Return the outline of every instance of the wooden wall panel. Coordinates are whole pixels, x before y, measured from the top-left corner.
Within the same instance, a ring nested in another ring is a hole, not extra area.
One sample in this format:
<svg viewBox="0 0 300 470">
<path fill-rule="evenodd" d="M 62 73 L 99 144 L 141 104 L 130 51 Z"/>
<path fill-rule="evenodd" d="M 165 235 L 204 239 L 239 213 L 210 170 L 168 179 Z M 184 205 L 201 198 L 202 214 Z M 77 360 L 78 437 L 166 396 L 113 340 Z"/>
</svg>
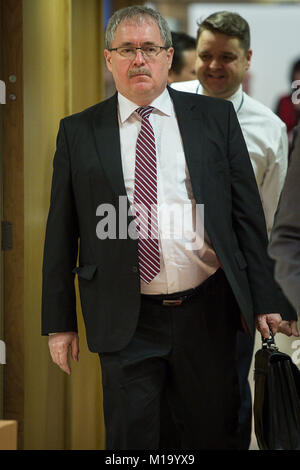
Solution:
<svg viewBox="0 0 300 470">
<path fill-rule="evenodd" d="M 102 0 L 0 0 L 2 61 L 1 78 L 7 82 L 7 96 L 14 93 L 16 100 L 8 100 L 3 109 L 3 142 L 4 218 L 14 224 L 13 249 L 4 254 L 4 337 L 7 347 L 7 363 L 5 367 L 4 418 L 17 420 L 19 432 L 19 449 L 100 449 L 104 447 L 104 426 L 101 405 L 101 383 L 97 356 L 88 352 L 84 342 L 83 323 L 81 317 L 79 323 L 82 346 L 80 363 L 73 366 L 71 379 L 51 362 L 46 338 L 41 337 L 40 331 L 42 258 L 45 227 L 49 203 L 52 165 L 59 120 L 65 116 L 95 103 L 102 98 L 103 83 L 102 56 L 103 43 Z M 8 79 L 13 73 L 17 80 L 13 83 Z"/>
<path fill-rule="evenodd" d="M 3 214 L 3 218 L 13 224 L 13 249 L 5 252 L 3 269 L 4 279 L 4 337 L 6 344 L 6 358 L 7 362 L 4 369 L 4 419 L 18 420 L 19 436 L 18 447 L 23 447 L 24 389 L 24 281 L 24 208 L 23 199 L 24 195 L 23 134 L 23 51 L 22 28 L 22 0 L 1 0 L 1 14 L 2 76 L 7 86 L 7 102 L 3 108 Z M 10 82 L 10 78 L 13 74 L 16 78 L 15 82 Z M 10 99 L 11 94 L 16 98 L 14 100 Z"/>
<path fill-rule="evenodd" d="M 41 336 L 41 290 L 43 245 L 46 221 L 49 204 L 53 154 L 55 149 L 56 136 L 60 119 L 70 113 L 69 93 L 70 85 L 70 0 L 23 0 L 24 40 L 24 179 L 25 183 L 24 198 L 24 207 L 25 285 L 24 311 L 25 319 L 24 331 L 25 351 L 25 438 L 24 445 L 25 449 L 65 449 L 67 423 L 66 414 L 66 376 L 50 361 L 47 338 Z"/>
<path fill-rule="evenodd" d="M 101 99 L 103 82 L 100 55 L 102 39 L 102 0 L 23 0 L 24 16 L 24 167 L 25 189 L 24 197 L 25 216 L 24 220 L 25 234 L 25 329 L 25 449 L 98 449 L 104 446 L 104 428 L 100 400 L 101 394 L 98 358 L 86 350 L 83 323 L 79 313 L 80 341 L 80 364 L 71 363 L 72 375 L 68 376 L 52 363 L 48 349 L 48 339 L 40 336 L 41 290 L 41 279 L 44 235 L 49 203 L 53 159 L 59 122 L 61 118 L 94 104 Z"/>
<path fill-rule="evenodd" d="M 103 39 L 102 16 L 102 3 L 97 0 L 72 0 L 71 31 L 71 97 L 70 101 L 71 113 L 78 112 L 89 106 L 93 105 L 101 100 L 103 95 Z M 68 381 L 68 399 L 71 404 L 72 424 L 69 428 L 69 441 L 68 446 L 73 449 L 103 449 L 105 444 L 104 418 L 101 403 L 101 385 L 100 368 L 98 355 L 92 354 L 88 351 L 85 334 L 85 329 L 81 313 L 78 291 L 77 290 L 78 322 L 80 345 L 80 360 L 78 365 L 74 365 L 71 380 Z"/>
</svg>

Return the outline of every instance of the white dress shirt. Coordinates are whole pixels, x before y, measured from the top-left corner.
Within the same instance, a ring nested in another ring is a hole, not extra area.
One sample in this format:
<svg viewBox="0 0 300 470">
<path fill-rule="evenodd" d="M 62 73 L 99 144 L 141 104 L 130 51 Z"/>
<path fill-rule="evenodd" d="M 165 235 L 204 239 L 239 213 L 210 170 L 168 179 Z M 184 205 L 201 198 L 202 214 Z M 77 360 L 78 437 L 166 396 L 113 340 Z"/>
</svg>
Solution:
<svg viewBox="0 0 300 470">
<path fill-rule="evenodd" d="M 165 294 L 179 292 L 196 287 L 216 271 L 220 264 L 205 232 L 202 237 L 200 224 L 196 224 L 196 203 L 193 196 L 189 174 L 185 159 L 184 151 L 173 104 L 167 89 L 150 104 L 154 109 L 149 118 L 155 135 L 157 166 L 158 217 L 160 258 L 160 272 L 148 285 L 141 280 L 141 292 L 145 294 Z M 124 180 L 128 198 L 132 207 L 133 201 L 135 164 L 135 148 L 138 135 L 141 125 L 141 117 L 134 111 L 139 107 L 118 92 L 118 109 L 122 165 Z M 176 217 L 169 217 L 173 210 Z"/>
<path fill-rule="evenodd" d="M 233 103 L 241 127 L 248 150 L 256 179 L 264 211 L 266 222 L 268 235 L 270 235 L 271 230 L 280 195 L 286 175 L 288 162 L 288 138 L 285 124 L 269 108 L 247 95 L 240 86 L 236 93 L 228 99 Z M 200 94 L 202 93 L 202 86 L 198 80 L 173 83 L 172 87 L 177 90 Z"/>
</svg>

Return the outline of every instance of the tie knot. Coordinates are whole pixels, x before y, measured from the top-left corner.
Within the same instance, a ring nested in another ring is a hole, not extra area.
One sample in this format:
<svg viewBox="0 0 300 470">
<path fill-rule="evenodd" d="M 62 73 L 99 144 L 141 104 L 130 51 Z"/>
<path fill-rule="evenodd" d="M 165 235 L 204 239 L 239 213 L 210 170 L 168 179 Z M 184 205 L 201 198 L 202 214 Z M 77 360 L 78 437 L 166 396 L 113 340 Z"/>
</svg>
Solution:
<svg viewBox="0 0 300 470">
<path fill-rule="evenodd" d="M 143 119 L 148 118 L 154 109 L 154 107 L 150 106 L 143 106 L 138 108 L 137 107 L 136 111 L 142 118 Z"/>
</svg>

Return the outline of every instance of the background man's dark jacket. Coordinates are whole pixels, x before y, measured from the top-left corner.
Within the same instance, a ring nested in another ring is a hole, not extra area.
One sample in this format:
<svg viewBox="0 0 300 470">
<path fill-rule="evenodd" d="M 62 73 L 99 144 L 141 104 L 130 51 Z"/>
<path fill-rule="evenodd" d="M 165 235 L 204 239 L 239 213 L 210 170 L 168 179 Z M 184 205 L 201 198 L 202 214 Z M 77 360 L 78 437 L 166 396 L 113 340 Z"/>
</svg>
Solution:
<svg viewBox="0 0 300 470">
<path fill-rule="evenodd" d="M 271 240 L 269 250 L 271 256 L 276 260 L 275 267 L 275 277 L 289 300 L 297 311 L 300 312 L 300 125 L 295 130 L 295 137 L 293 143 L 293 150 L 290 159 L 290 163 L 278 208 L 275 218 L 274 225 L 271 235 Z"/>
</svg>

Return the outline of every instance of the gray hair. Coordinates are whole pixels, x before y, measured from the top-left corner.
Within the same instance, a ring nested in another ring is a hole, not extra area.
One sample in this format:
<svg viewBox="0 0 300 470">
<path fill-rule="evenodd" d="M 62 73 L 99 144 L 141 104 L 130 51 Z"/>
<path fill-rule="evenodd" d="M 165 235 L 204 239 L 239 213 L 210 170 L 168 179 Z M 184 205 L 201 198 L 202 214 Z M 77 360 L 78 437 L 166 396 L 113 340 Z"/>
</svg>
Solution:
<svg viewBox="0 0 300 470">
<path fill-rule="evenodd" d="M 115 32 L 119 24 L 124 21 L 133 21 L 139 24 L 143 21 L 145 17 L 152 19 L 156 22 L 159 28 L 163 43 L 165 47 L 172 47 L 172 39 L 171 32 L 168 25 L 166 21 L 159 12 L 150 8 L 143 6 L 131 6 L 119 10 L 114 13 L 111 17 L 108 23 L 105 34 L 105 48 L 110 50 L 114 38 Z"/>
</svg>

